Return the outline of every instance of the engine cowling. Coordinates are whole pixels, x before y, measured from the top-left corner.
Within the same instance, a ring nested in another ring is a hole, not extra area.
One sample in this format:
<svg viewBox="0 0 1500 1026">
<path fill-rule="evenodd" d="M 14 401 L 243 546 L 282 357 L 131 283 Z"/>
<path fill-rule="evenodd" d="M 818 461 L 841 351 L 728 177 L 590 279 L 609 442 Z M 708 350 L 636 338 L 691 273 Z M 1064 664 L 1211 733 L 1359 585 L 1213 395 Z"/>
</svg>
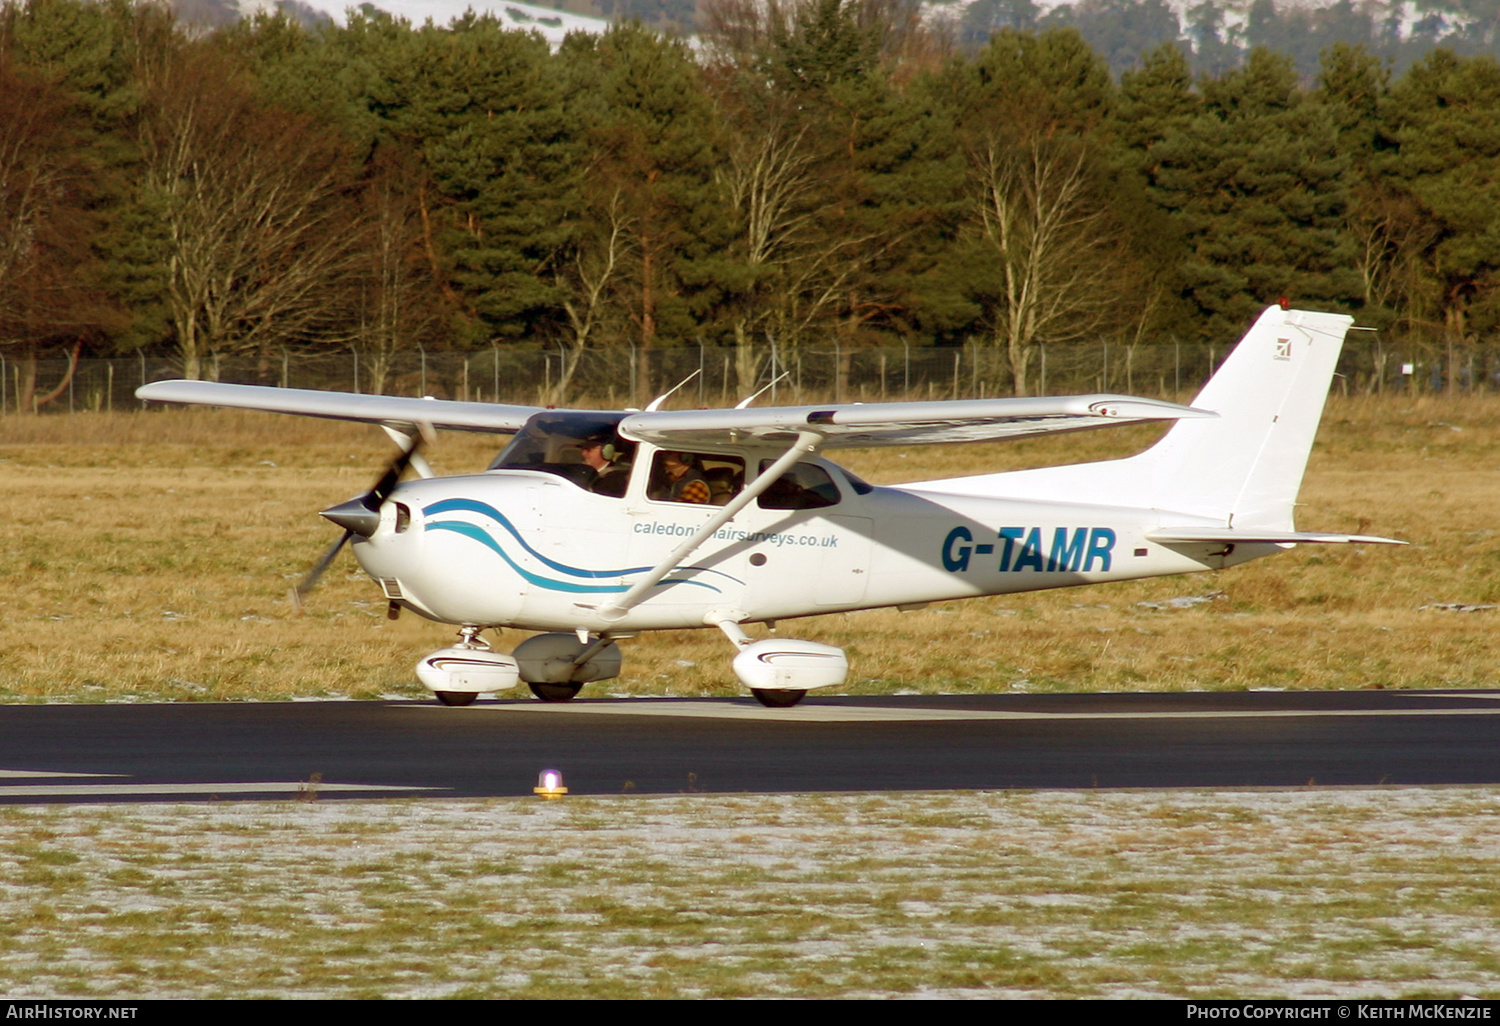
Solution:
<svg viewBox="0 0 1500 1026">
<path fill-rule="evenodd" d="M 791 639 L 770 638 L 756 642 L 742 649 L 731 664 L 739 681 L 754 691 L 805 691 L 842 684 L 847 677 L 848 663 L 845 653 L 839 648 L 814 642 Z"/>
</svg>

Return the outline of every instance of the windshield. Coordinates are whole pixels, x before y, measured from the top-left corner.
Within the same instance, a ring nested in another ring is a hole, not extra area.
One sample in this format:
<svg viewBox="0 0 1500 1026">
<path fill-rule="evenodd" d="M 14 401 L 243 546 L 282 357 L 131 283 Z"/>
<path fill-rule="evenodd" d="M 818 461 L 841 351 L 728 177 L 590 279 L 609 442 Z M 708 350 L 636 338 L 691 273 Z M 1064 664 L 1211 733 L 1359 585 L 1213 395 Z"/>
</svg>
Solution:
<svg viewBox="0 0 1500 1026">
<path fill-rule="evenodd" d="M 490 466 L 490 470 L 534 470 L 555 474 L 602 494 L 621 495 L 627 471 L 635 452 L 635 443 L 620 439 L 616 427 L 627 414 L 565 411 L 547 411 L 533 416 Z"/>
</svg>

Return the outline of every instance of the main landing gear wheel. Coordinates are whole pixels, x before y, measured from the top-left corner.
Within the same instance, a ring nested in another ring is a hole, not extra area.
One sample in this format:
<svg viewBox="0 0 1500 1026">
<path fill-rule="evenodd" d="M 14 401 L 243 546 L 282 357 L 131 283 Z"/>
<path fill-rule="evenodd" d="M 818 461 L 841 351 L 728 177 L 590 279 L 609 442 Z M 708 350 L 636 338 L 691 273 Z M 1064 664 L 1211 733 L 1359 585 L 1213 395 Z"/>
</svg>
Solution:
<svg viewBox="0 0 1500 1026">
<path fill-rule="evenodd" d="M 453 707 L 462 707 L 470 705 L 477 699 L 479 694 L 472 692 L 438 691 L 434 693 L 439 701 L 446 706 Z"/>
<path fill-rule="evenodd" d="M 771 708 L 787 708 L 797 705 L 808 693 L 804 690 L 772 689 L 752 689 L 753 696 L 764 706 Z"/>
<path fill-rule="evenodd" d="M 564 702 L 569 701 L 577 695 L 581 688 L 582 683 L 560 683 L 528 682 L 528 685 L 535 696 L 545 702 Z"/>
</svg>

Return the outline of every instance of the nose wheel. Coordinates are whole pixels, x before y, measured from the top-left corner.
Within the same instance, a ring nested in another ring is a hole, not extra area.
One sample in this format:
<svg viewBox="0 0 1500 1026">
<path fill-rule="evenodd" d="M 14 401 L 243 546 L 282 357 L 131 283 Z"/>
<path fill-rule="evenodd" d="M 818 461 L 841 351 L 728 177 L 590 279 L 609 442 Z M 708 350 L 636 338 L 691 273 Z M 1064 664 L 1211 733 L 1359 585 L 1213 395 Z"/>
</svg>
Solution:
<svg viewBox="0 0 1500 1026">
<path fill-rule="evenodd" d="M 806 690 L 783 689 L 759 689 L 751 688 L 752 694 L 759 703 L 768 708 L 789 708 L 799 703 L 807 694 Z"/>
</svg>

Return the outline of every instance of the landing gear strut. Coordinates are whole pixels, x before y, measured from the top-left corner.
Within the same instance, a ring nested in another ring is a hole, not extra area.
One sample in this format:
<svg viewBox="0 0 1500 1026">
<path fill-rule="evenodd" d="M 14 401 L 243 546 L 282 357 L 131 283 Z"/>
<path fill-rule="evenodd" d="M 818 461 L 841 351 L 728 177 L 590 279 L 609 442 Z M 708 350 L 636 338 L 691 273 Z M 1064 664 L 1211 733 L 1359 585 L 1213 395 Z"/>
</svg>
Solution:
<svg viewBox="0 0 1500 1026">
<path fill-rule="evenodd" d="M 609 635 L 600 635 L 587 640 L 575 634 L 549 633 L 532 637 L 517 647 L 514 653 L 521 679 L 526 681 L 535 696 L 545 702 L 566 702 L 575 697 L 584 683 L 614 677 L 620 673 L 621 651 Z"/>
</svg>

